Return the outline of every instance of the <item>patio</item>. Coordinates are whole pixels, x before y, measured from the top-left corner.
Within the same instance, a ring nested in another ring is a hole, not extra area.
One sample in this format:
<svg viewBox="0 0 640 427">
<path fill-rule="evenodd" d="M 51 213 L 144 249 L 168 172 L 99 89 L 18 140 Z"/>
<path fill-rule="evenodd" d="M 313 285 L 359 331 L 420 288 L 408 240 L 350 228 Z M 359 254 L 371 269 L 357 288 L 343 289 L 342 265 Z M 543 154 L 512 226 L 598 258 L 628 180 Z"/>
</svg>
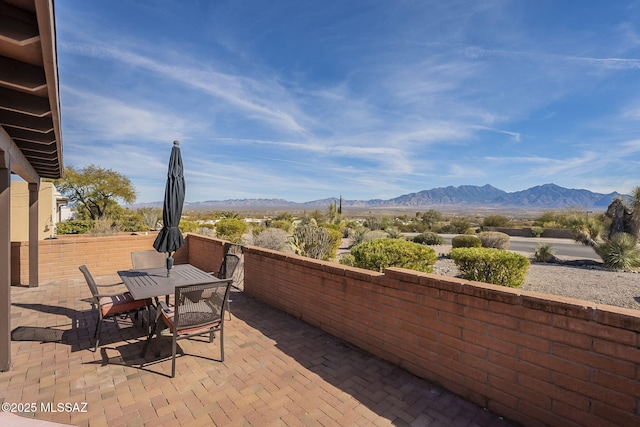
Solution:
<svg viewBox="0 0 640 427">
<path fill-rule="evenodd" d="M 169 425 L 375 425 L 415 425 L 504 426 L 513 424 L 445 390 L 281 312 L 240 292 L 232 293 L 233 319 L 225 323 L 225 363 L 200 358 L 196 355 L 218 357 L 218 343 L 182 341 L 179 345 L 189 355 L 178 358 L 176 379 L 169 378 L 170 358 L 154 362 L 154 351 L 149 351 L 145 361 L 138 356 L 144 342 L 144 330 L 129 318 L 105 324 L 102 333 L 102 346 L 96 354 L 89 349 L 96 322 L 90 308 L 89 291 L 84 281 L 75 278 L 41 284 L 38 288 L 12 286 L 12 370 L 0 374 L 1 403 L 36 403 L 37 412 L 19 414 L 25 417 L 78 425 L 104 426 Z M 86 412 L 57 412 L 42 410 L 62 403 L 79 404 L 80 411 L 86 401 Z M 169 340 L 162 343 L 163 356 L 171 353 Z M 116 276 L 97 278 L 104 283 L 117 280 Z"/>
</svg>

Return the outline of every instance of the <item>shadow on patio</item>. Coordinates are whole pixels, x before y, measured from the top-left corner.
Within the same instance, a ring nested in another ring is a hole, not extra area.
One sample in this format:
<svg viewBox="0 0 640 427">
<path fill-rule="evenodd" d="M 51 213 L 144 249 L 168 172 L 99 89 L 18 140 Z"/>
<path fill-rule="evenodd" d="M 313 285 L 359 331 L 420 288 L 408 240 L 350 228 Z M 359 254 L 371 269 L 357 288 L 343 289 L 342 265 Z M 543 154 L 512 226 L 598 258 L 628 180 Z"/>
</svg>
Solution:
<svg viewBox="0 0 640 427">
<path fill-rule="evenodd" d="M 101 349 L 95 353 L 90 350 L 95 324 L 90 308 L 87 285 L 81 280 L 67 280 L 63 282 L 43 284 L 37 288 L 12 288 L 13 369 L 0 375 L 0 396 L 3 403 L 42 403 L 86 403 L 87 412 L 41 412 L 19 414 L 26 417 L 79 425 L 138 425 L 152 424 L 173 425 L 382 425 L 468 425 L 488 426 L 513 424 L 397 367 L 385 362 L 239 292 L 233 293 L 233 319 L 225 323 L 225 363 L 206 359 L 218 357 L 218 342 L 181 341 L 180 346 L 188 355 L 178 357 L 176 379 L 167 378 L 171 363 L 167 357 L 157 362 L 153 351 L 148 352 L 146 361 L 138 356 L 144 342 L 144 331 L 139 322 L 126 318 L 104 324 Z M 170 341 L 165 339 L 161 346 L 163 357 L 170 354 Z"/>
</svg>

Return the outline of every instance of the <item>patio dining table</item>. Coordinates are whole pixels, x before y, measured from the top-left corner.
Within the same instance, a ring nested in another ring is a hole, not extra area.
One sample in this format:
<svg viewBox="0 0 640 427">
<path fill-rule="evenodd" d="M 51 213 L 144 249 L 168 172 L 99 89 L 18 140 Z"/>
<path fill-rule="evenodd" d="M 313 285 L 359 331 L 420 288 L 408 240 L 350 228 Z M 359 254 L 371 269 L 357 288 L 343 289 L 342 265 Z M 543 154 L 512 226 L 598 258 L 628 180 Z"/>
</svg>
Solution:
<svg viewBox="0 0 640 427">
<path fill-rule="evenodd" d="M 167 268 L 136 269 L 122 270 L 117 272 L 134 299 L 158 298 L 163 295 L 167 297 L 174 294 L 176 286 L 206 284 L 225 280 L 219 279 L 208 273 L 190 264 L 175 265 L 167 277 Z"/>
</svg>

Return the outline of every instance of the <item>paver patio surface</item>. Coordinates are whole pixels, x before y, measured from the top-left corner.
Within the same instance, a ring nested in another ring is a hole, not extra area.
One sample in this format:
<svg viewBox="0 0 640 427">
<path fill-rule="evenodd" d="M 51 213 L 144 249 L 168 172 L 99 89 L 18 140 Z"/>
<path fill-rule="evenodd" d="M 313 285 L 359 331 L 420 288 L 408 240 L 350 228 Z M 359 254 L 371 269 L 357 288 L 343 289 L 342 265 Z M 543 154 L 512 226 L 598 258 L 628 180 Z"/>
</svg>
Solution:
<svg viewBox="0 0 640 427">
<path fill-rule="evenodd" d="M 145 358 L 138 357 L 146 336 L 139 322 L 127 316 L 103 325 L 101 349 L 94 353 L 90 346 L 96 319 L 91 310 L 89 290 L 82 280 L 67 280 L 32 288 L 12 287 L 12 371 L 0 373 L 0 401 L 4 404 L 33 404 L 36 410 L 17 414 L 32 420 L 47 420 L 81 426 L 136 426 L 151 425 L 174 426 L 367 426 L 403 425 L 424 426 L 511 426 L 515 424 L 460 398 L 445 390 L 239 292 L 232 293 L 232 319 L 225 322 L 225 359 L 223 363 L 206 358 L 219 358 L 219 338 L 210 345 L 206 339 L 184 340 L 178 343 L 187 355 L 178 357 L 176 377 L 170 379 L 170 340 L 153 343 Z M 98 277 L 99 282 L 107 283 L 117 277 Z M 158 359 L 154 352 L 159 349 L 164 358 Z M 10 421 L 2 419 L 3 427 Z"/>
</svg>

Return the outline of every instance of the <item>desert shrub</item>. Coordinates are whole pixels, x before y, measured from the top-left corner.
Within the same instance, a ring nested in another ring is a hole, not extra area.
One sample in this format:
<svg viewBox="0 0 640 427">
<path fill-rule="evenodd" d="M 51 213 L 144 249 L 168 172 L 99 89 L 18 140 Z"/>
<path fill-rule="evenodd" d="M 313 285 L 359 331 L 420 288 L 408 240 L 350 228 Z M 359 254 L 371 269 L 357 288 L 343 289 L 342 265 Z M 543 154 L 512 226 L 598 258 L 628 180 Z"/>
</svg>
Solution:
<svg viewBox="0 0 640 427">
<path fill-rule="evenodd" d="M 510 287 L 517 288 L 523 285 L 530 262 L 525 256 L 511 252 L 490 248 L 455 248 L 450 251 L 450 255 L 461 273 L 462 277 L 466 279 Z"/>
<path fill-rule="evenodd" d="M 557 259 L 555 256 L 555 249 L 552 248 L 550 244 L 546 243 L 538 245 L 534 252 L 533 259 L 538 262 L 551 263 L 557 261 Z"/>
<path fill-rule="evenodd" d="M 377 239 L 386 238 L 390 237 L 389 236 L 385 231 L 377 230 L 373 230 L 375 231 L 367 231 L 364 235 L 361 242 L 365 242 Z"/>
<path fill-rule="evenodd" d="M 600 256 L 607 267 L 614 270 L 628 270 L 640 267 L 640 251 L 637 245 L 637 239 L 633 236 L 627 233 L 616 233 L 608 240 L 600 244 L 595 247 L 596 253 Z"/>
<path fill-rule="evenodd" d="M 482 224 L 483 227 L 506 227 L 510 225 L 510 219 L 505 216 L 501 215 L 491 215 L 484 218 Z"/>
<path fill-rule="evenodd" d="M 216 233 L 218 238 L 227 240 L 233 243 L 241 243 L 243 234 L 248 230 L 248 224 L 244 220 L 237 218 L 227 218 L 223 219 L 215 223 Z"/>
<path fill-rule="evenodd" d="M 179 230 L 183 233 L 196 233 L 200 231 L 203 226 L 197 222 L 196 221 L 182 220 L 179 223 Z"/>
<path fill-rule="evenodd" d="M 544 232 L 544 228 L 539 226 L 534 226 L 531 228 L 532 236 L 537 238 L 541 237 L 542 233 Z"/>
<path fill-rule="evenodd" d="M 500 232 L 481 232 L 478 236 L 481 242 L 482 247 L 489 248 L 493 248 L 498 249 L 505 250 L 509 247 L 510 241 L 510 237 L 508 234 Z"/>
<path fill-rule="evenodd" d="M 96 236 L 103 236 L 114 235 L 118 233 L 119 231 L 117 224 L 112 219 L 108 218 L 102 218 L 94 221 L 94 226 L 87 232 L 90 234 Z"/>
<path fill-rule="evenodd" d="M 452 248 L 471 248 L 476 247 L 478 248 L 482 246 L 481 240 L 475 235 L 460 235 L 452 237 Z"/>
<path fill-rule="evenodd" d="M 155 208 L 141 208 L 136 211 L 143 217 L 143 222 L 148 228 L 153 230 L 157 228 L 158 222 L 162 215 L 162 210 Z"/>
<path fill-rule="evenodd" d="M 385 231 L 387 234 L 389 238 L 398 239 L 398 238 L 402 238 L 404 237 L 402 233 L 400 232 L 399 228 L 395 226 L 391 226 L 386 228 Z"/>
<path fill-rule="evenodd" d="M 445 243 L 444 238 L 436 233 L 430 232 L 425 232 L 415 236 L 412 241 L 419 244 L 428 245 L 444 245 Z"/>
<path fill-rule="evenodd" d="M 330 260 L 335 258 L 342 238 L 341 232 L 334 230 L 330 230 L 310 223 L 308 224 L 300 225 L 294 230 L 293 234 L 289 239 L 288 244 L 295 253 L 299 255 L 322 260 Z"/>
<path fill-rule="evenodd" d="M 450 220 L 449 224 L 451 228 L 450 232 L 459 234 L 463 234 L 468 233 L 471 228 L 471 224 L 468 218 L 454 218 Z"/>
<path fill-rule="evenodd" d="M 287 243 L 288 233 L 281 229 L 277 228 L 268 228 L 263 230 L 259 233 L 253 238 L 253 244 L 260 247 L 273 250 L 282 251 Z"/>
<path fill-rule="evenodd" d="M 398 239 L 381 238 L 362 243 L 351 249 L 351 253 L 354 266 L 380 272 L 389 267 L 397 267 L 410 269 L 425 272 L 432 272 L 437 258 L 435 251 L 431 248 L 418 244 L 404 240 Z"/>
<path fill-rule="evenodd" d="M 293 226 L 291 221 L 279 220 L 274 220 L 269 222 L 268 223 L 268 227 L 273 228 L 277 228 L 289 233 L 293 230 Z"/>
<path fill-rule="evenodd" d="M 349 228 L 347 232 L 348 236 L 347 237 L 351 239 L 353 246 L 354 246 L 363 242 L 366 236 L 366 235 L 369 231 L 367 228 L 363 227 L 356 227 L 352 228 Z"/>
<path fill-rule="evenodd" d="M 83 234 L 87 232 L 94 227 L 94 220 L 71 220 L 73 221 L 57 222 L 56 227 L 57 234 L 61 235 L 66 234 Z"/>
<path fill-rule="evenodd" d="M 352 254 L 348 253 L 347 253 L 343 255 L 342 256 L 340 260 L 340 264 L 350 266 L 355 266 L 355 258 Z"/>
<path fill-rule="evenodd" d="M 149 231 L 150 228 L 145 224 L 143 216 L 138 214 L 130 215 L 123 216 L 114 221 L 112 225 L 119 231 L 124 232 L 130 232 Z"/>
</svg>

